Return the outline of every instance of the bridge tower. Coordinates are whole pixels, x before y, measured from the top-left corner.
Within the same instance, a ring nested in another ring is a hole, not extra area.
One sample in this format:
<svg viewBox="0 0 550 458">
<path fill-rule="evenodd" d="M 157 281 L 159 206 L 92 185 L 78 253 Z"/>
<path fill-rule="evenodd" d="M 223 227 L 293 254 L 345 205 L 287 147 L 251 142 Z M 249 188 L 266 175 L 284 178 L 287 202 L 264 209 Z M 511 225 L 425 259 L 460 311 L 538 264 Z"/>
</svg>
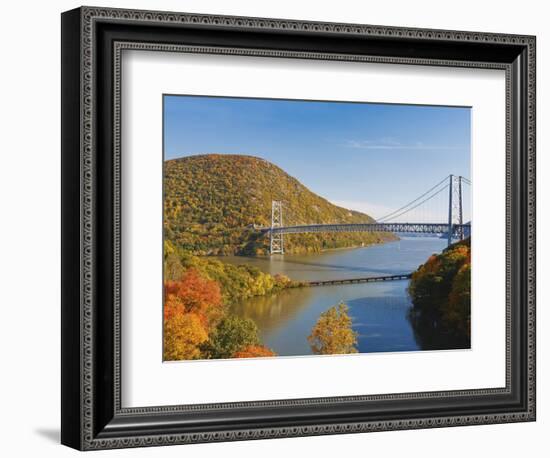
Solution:
<svg viewBox="0 0 550 458">
<path fill-rule="evenodd" d="M 456 176 L 451 174 L 449 177 L 449 203 L 448 226 L 448 245 L 451 245 L 454 231 L 454 225 L 460 225 L 456 231 L 459 241 L 464 239 L 463 217 L 462 194 L 462 184 L 463 176 Z"/>
<path fill-rule="evenodd" d="M 283 209 L 281 201 L 272 201 L 271 225 L 271 229 L 283 226 Z M 272 231 L 270 231 L 270 254 L 284 254 L 284 242 L 283 233 L 275 233 Z"/>
</svg>

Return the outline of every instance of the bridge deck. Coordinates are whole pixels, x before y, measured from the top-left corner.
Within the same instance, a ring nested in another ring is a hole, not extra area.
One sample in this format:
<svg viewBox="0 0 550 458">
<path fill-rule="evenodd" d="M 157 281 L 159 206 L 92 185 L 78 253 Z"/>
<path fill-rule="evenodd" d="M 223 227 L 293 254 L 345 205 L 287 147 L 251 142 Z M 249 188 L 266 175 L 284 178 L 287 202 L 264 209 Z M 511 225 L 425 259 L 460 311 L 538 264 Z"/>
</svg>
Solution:
<svg viewBox="0 0 550 458">
<path fill-rule="evenodd" d="M 403 232 L 416 233 L 443 234 L 448 232 L 450 226 L 446 223 L 352 223 L 350 224 L 317 224 L 288 226 L 270 227 L 261 227 L 259 231 L 270 234 L 288 234 L 330 232 Z M 470 230 L 470 223 L 465 224 L 452 224 L 452 231 L 453 235 L 464 233 L 468 234 Z"/>
</svg>

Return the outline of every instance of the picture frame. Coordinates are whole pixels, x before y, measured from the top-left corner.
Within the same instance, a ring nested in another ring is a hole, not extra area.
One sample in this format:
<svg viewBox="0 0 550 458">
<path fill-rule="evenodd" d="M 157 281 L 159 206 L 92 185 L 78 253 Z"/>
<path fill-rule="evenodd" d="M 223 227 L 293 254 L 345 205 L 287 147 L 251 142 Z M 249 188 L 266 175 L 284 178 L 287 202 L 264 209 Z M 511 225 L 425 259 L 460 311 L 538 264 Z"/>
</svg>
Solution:
<svg viewBox="0 0 550 458">
<path fill-rule="evenodd" d="M 535 338 L 535 253 L 536 39 L 532 36 L 347 24 L 85 7 L 62 13 L 62 416 L 61 443 L 76 449 L 85 450 L 378 431 L 530 421 L 536 419 Z M 120 138 L 121 116 L 121 52 L 128 49 L 178 53 L 212 53 L 217 55 L 367 62 L 424 66 L 501 69 L 506 74 L 506 387 L 322 397 L 183 405 L 124 407 L 121 401 L 121 236 L 121 173 Z"/>
</svg>

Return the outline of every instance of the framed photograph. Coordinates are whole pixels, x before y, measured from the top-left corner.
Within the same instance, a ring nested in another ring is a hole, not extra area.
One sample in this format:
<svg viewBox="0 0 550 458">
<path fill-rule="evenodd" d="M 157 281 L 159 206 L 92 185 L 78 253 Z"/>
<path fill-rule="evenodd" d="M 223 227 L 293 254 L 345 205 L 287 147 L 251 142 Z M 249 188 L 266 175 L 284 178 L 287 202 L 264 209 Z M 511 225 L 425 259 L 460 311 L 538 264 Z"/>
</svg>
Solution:
<svg viewBox="0 0 550 458">
<path fill-rule="evenodd" d="M 515 35 L 82 7 L 62 14 L 62 444 L 83 450 L 528 421 L 535 419 L 535 37 Z"/>
</svg>

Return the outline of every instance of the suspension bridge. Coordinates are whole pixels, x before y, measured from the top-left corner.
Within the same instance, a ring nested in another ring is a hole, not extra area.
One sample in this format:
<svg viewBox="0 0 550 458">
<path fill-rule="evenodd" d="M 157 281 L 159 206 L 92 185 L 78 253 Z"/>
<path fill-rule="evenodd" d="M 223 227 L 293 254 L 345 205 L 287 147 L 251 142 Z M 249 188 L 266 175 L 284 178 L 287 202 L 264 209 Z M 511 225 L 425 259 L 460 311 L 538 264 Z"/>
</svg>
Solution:
<svg viewBox="0 0 550 458">
<path fill-rule="evenodd" d="M 261 232 L 270 236 L 270 254 L 284 254 L 284 235 L 307 233 L 347 232 L 391 232 L 415 234 L 428 234 L 442 236 L 446 236 L 449 245 L 455 240 L 462 240 L 470 235 L 471 221 L 465 217 L 465 203 L 469 213 L 469 199 L 464 199 L 464 194 L 469 191 L 471 184 L 470 180 L 464 177 L 451 174 L 413 200 L 393 211 L 377 219 L 373 222 L 357 223 L 345 223 L 333 222 L 309 224 L 298 224 L 284 225 L 283 220 L 283 202 L 276 200 L 272 201 L 271 226 L 256 228 Z"/>
</svg>

